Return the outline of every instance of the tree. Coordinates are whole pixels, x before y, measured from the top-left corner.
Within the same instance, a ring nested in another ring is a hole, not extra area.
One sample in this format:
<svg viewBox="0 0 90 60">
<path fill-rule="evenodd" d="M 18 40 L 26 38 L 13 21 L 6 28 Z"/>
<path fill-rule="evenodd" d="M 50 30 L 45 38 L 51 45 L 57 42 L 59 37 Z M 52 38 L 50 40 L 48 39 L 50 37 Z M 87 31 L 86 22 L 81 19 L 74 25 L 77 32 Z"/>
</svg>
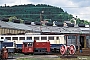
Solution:
<svg viewBox="0 0 90 60">
<path fill-rule="evenodd" d="M 23 23 L 25 21 L 21 19 L 20 18 L 20 23 Z"/>
<path fill-rule="evenodd" d="M 80 24 L 81 23 L 79 18 L 77 19 L 76 20 L 76 24 Z"/>
<path fill-rule="evenodd" d="M 72 18 L 71 21 L 70 19 L 71 23 L 75 23 L 75 22 Z"/>
<path fill-rule="evenodd" d="M 88 25 L 90 23 L 88 21 L 84 21 L 84 24 Z"/>
<path fill-rule="evenodd" d="M 9 18 L 9 22 L 12 22 L 13 19 L 17 19 L 17 17 L 15 16 L 13 16 Z"/>
</svg>

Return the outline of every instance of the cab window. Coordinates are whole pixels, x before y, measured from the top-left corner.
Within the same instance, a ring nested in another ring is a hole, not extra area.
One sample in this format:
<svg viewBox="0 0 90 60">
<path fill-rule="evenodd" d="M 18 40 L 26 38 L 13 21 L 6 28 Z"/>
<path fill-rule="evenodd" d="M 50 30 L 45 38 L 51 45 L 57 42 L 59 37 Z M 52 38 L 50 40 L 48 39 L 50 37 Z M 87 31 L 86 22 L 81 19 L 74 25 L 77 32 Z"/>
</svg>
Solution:
<svg viewBox="0 0 90 60">
<path fill-rule="evenodd" d="M 28 43 L 28 46 L 32 46 L 32 43 Z"/>
<path fill-rule="evenodd" d="M 24 46 L 27 47 L 27 45 L 28 44 L 24 43 Z"/>
</svg>

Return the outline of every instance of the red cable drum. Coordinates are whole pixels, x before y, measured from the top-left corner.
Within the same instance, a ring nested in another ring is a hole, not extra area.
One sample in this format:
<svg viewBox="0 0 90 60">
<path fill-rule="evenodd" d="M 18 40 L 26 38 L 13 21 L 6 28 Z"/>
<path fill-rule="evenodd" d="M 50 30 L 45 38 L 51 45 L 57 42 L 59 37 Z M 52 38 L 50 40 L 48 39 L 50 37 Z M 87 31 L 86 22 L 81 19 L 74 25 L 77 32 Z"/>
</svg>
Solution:
<svg viewBox="0 0 90 60">
<path fill-rule="evenodd" d="M 76 49 L 75 46 L 76 45 L 71 44 L 69 48 L 69 53 L 71 54 L 75 54 Z"/>
<path fill-rule="evenodd" d="M 62 45 L 60 48 L 60 53 L 63 55 L 66 53 L 67 49 L 66 45 Z"/>
</svg>

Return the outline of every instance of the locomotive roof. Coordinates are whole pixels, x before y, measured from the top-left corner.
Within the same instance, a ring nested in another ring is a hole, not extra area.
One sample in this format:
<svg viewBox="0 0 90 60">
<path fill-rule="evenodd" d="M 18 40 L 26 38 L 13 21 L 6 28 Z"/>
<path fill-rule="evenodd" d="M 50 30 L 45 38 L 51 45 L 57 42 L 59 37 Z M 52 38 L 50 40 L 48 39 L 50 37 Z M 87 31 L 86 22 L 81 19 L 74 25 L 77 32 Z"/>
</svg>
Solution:
<svg viewBox="0 0 90 60">
<path fill-rule="evenodd" d="M 0 39 L 0 42 L 3 42 L 5 40 Z"/>
<path fill-rule="evenodd" d="M 34 42 L 34 40 L 23 40 L 23 42 Z"/>
</svg>

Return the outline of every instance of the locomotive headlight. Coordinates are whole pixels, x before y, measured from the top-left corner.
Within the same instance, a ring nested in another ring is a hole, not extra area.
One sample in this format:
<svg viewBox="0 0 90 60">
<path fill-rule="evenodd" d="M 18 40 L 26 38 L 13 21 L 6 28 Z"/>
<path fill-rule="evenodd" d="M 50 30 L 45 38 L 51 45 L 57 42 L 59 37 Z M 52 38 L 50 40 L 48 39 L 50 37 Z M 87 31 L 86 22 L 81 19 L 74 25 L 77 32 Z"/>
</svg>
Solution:
<svg viewBox="0 0 90 60">
<path fill-rule="evenodd" d="M 28 49 L 31 50 L 31 48 Z"/>
</svg>

